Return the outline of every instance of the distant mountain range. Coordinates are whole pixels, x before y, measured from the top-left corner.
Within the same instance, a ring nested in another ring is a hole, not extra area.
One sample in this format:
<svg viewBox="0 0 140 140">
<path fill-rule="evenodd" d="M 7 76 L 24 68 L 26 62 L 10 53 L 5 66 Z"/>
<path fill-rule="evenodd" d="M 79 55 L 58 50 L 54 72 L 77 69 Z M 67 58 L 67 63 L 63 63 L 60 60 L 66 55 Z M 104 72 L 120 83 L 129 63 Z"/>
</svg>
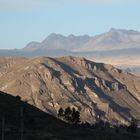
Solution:
<svg viewBox="0 0 140 140">
<path fill-rule="evenodd" d="M 87 35 L 79 36 L 70 35 L 66 37 L 60 34 L 57 34 L 53 33 L 51 34 L 44 40 L 40 43 L 36 42 L 32 42 L 28 44 L 25 48 L 22 49 L 25 50 L 29 51 L 42 50 L 59 50 L 72 51 L 76 49 L 77 48 L 81 48 L 81 46 L 84 46 L 82 45 L 86 43 L 92 38 Z"/>
<path fill-rule="evenodd" d="M 98 35 L 91 37 L 87 35 L 79 36 L 72 35 L 66 36 L 59 34 L 52 33 L 45 39 L 41 42 L 31 42 L 26 46 L 22 49 L 8 50 L 0 50 L 0 56 L 23 56 L 27 57 L 42 56 L 56 57 L 61 56 L 66 56 L 70 55 L 77 56 L 85 57 L 92 60 L 100 62 L 110 63 L 119 67 L 123 67 L 124 65 L 128 65 L 132 64 L 133 67 L 139 67 L 140 65 L 140 32 L 132 30 L 127 30 L 111 28 L 108 32 Z"/>
<path fill-rule="evenodd" d="M 140 33 L 136 31 L 130 30 L 124 30 L 116 29 L 112 28 L 110 31 L 94 37 L 89 37 L 88 35 L 78 36 L 70 35 L 66 37 L 61 35 L 62 34 L 56 34 L 54 33 L 48 36 L 46 39 L 39 43 L 37 42 L 32 42 L 27 45 L 23 50 L 29 51 L 42 50 L 63 50 L 73 52 L 84 52 L 106 51 L 126 49 L 133 49 L 137 48 L 140 49 Z"/>
<path fill-rule="evenodd" d="M 130 73 L 133 73 L 137 75 L 140 75 L 140 66 L 136 67 L 132 67 L 131 69 L 131 67 L 129 68 L 124 69 Z"/>
</svg>

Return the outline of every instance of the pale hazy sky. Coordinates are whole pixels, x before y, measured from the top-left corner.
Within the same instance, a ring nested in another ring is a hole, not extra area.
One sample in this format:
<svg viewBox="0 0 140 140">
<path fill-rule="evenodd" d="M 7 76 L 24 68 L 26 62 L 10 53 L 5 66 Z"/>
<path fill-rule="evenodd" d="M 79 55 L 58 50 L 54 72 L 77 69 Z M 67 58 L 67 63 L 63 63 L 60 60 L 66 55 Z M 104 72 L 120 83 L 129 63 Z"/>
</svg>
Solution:
<svg viewBox="0 0 140 140">
<path fill-rule="evenodd" d="M 53 32 L 60 33 L 64 35 L 73 34 L 77 35 L 88 34 L 92 36 L 100 33 L 108 31 L 111 27 L 118 28 L 127 29 L 131 29 L 140 31 L 140 0 L 0 0 L 0 49 L 22 48 L 31 41 L 42 41 L 49 34 Z"/>
</svg>

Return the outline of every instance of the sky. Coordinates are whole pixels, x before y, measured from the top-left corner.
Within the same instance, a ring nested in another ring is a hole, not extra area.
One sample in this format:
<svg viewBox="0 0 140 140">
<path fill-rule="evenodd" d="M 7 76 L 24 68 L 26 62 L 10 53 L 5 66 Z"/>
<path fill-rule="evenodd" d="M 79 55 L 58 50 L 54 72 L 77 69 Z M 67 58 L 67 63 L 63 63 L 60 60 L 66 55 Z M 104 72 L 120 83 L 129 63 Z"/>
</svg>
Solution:
<svg viewBox="0 0 140 140">
<path fill-rule="evenodd" d="M 124 29 L 131 29 L 135 30 L 140 31 L 140 0 L 0 0 L 0 49 L 13 49 L 15 48 L 19 49 L 25 47 L 28 43 L 32 41 L 36 41 L 40 42 L 46 38 L 50 33 L 59 33 L 66 36 L 70 34 L 78 35 L 82 35 L 87 34 L 93 36 L 101 33 L 106 32 L 111 28 Z"/>
</svg>

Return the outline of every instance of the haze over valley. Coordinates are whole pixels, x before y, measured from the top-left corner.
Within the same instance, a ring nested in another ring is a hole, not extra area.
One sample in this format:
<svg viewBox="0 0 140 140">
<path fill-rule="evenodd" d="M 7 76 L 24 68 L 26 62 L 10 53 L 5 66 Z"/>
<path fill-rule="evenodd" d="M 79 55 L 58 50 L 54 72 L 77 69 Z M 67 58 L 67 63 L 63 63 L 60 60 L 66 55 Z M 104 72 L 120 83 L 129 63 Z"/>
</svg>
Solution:
<svg viewBox="0 0 140 140">
<path fill-rule="evenodd" d="M 99 35 L 97 35 L 93 37 L 86 35 L 76 36 L 74 35 L 64 36 L 60 34 L 53 33 L 48 36 L 48 37 L 41 42 L 31 42 L 26 45 L 23 49 L 7 50 L 0 50 L 0 55 L 3 56 L 21 56 L 26 57 L 45 56 L 55 57 L 62 56 L 68 56 L 70 55 L 84 57 L 91 60 L 98 62 L 101 62 L 114 65 L 115 66 L 122 69 L 129 69 L 129 72 L 131 72 L 138 75 L 140 74 L 140 68 L 139 70 L 140 64 L 140 32 L 132 30 L 117 29 L 113 28 L 109 30 L 109 31 Z"/>
</svg>

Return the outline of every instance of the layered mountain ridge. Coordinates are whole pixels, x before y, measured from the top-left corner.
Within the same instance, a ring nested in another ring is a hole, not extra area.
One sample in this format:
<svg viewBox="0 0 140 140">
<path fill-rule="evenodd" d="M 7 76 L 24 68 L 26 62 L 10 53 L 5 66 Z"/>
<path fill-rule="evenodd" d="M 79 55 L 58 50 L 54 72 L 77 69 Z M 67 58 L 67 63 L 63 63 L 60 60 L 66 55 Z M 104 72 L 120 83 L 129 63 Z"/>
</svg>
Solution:
<svg viewBox="0 0 140 140">
<path fill-rule="evenodd" d="M 60 34 L 53 33 L 49 35 L 46 39 L 39 43 L 40 42 L 31 42 L 28 44 L 27 45 L 23 50 L 28 51 L 44 50 L 62 50 L 71 51 L 73 49 L 78 48 L 82 45 L 89 41 L 91 37 L 90 37 L 87 35 L 79 36 L 71 35 L 67 36 L 67 37 Z"/>
<path fill-rule="evenodd" d="M 101 51 L 116 50 L 123 49 L 136 48 L 140 48 L 140 33 L 137 31 L 131 30 L 127 30 L 111 28 L 108 32 L 92 37 L 88 36 L 89 35 L 77 36 L 71 35 L 67 36 L 67 37 L 60 34 L 51 33 L 46 39 L 39 43 L 40 42 L 32 42 L 28 44 L 25 48 L 22 49 L 26 50 L 35 50 L 39 49 L 44 50 L 53 50 L 57 49 L 70 51 L 75 52 L 82 52 Z"/>
<path fill-rule="evenodd" d="M 139 70 L 140 64 L 140 32 L 132 30 L 117 29 L 113 28 L 107 32 L 94 36 L 83 35 L 79 36 L 72 35 L 64 36 L 60 34 L 53 33 L 46 37 L 43 41 L 39 42 L 34 41 L 27 44 L 23 49 L 5 50 L 0 50 L 0 56 L 11 56 L 26 57 L 47 56 L 52 57 L 69 56 L 69 55 L 82 57 L 86 57 L 86 58 L 97 62 L 101 62 L 110 64 L 114 65 L 119 68 L 128 69 L 130 69 L 132 73 L 139 75 L 140 73 L 140 68 Z"/>
<path fill-rule="evenodd" d="M 122 123 L 126 123 L 132 118 L 140 119 L 140 78 L 131 74 L 126 71 L 119 70 L 111 65 L 100 63 L 96 63 L 88 60 L 84 58 L 68 56 L 68 57 L 51 58 L 49 57 L 38 57 L 30 59 L 28 58 L 24 58 L 4 57 L 0 58 L 0 90 L 5 92 L 10 93 L 15 96 L 19 95 L 22 99 L 22 100 L 27 102 L 46 112 L 48 112 L 53 115 L 57 117 L 57 112 L 60 107 L 65 108 L 69 106 L 77 108 L 81 114 L 81 120 L 84 121 L 94 122 L 98 116 L 107 120 L 112 121 L 116 121 Z"/>
</svg>

